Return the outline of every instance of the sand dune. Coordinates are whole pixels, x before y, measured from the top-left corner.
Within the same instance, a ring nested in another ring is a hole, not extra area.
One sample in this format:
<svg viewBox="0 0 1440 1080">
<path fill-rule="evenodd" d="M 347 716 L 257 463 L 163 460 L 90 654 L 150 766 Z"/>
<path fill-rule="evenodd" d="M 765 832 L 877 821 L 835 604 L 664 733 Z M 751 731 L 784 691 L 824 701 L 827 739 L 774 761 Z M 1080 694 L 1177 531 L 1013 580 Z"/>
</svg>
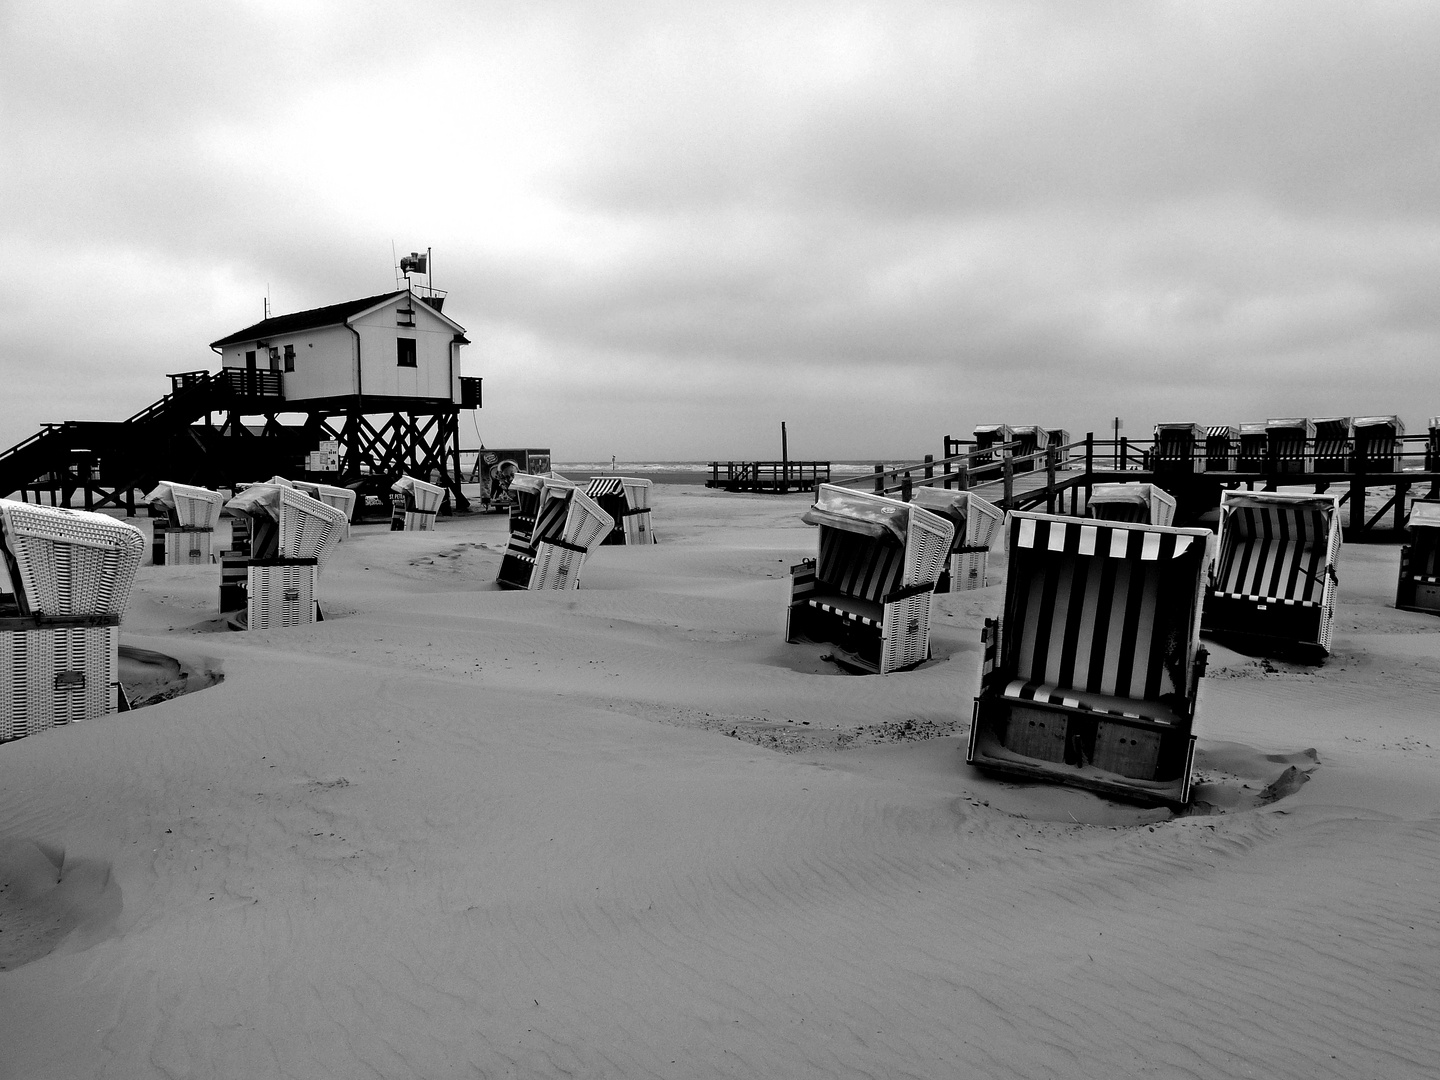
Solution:
<svg viewBox="0 0 1440 1080">
<path fill-rule="evenodd" d="M 1394 548 L 1345 549 L 1335 655 L 1320 670 L 1214 651 L 1201 705 L 1197 813 L 1177 819 L 1061 788 L 995 783 L 963 765 L 963 740 L 978 679 L 978 625 L 1003 599 L 1000 586 L 937 601 L 931 664 L 887 678 L 838 675 L 820 646 L 787 646 L 781 637 L 789 565 L 813 549 L 802 502 L 656 487 L 656 548 L 602 548 L 586 567 L 580 593 L 527 595 L 493 590 L 505 530 L 502 518 L 445 521 L 431 534 L 358 527 L 321 580 L 326 622 L 301 630 L 229 634 L 216 629 L 216 568 L 143 569 L 123 640 L 225 678 L 203 691 L 0 748 L 0 943 L 0 1001 L 0 1077 L 874 1076 L 879 1077 L 1417 1077 L 1433 1074 L 1440 1038 L 1440 741 L 1433 704 L 1440 680 L 1440 621 L 1392 609 Z"/>
</svg>

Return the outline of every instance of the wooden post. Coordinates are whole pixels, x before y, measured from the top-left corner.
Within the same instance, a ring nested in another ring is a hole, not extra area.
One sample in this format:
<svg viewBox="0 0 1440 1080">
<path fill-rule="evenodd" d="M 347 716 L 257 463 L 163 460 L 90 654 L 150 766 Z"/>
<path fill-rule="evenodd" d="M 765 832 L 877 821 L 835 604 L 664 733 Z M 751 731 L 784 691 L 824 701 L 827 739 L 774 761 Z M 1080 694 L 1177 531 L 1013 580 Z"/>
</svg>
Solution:
<svg viewBox="0 0 1440 1080">
<path fill-rule="evenodd" d="M 1365 513 L 1366 491 L 1364 462 L 1357 459 L 1356 470 L 1351 477 L 1349 498 L 1350 518 L 1351 538 L 1358 539 L 1366 524 Z"/>
<path fill-rule="evenodd" d="M 1128 437 L 1120 437 L 1119 442 L 1119 458 L 1120 460 L 1119 469 L 1123 471 L 1128 468 L 1128 453 L 1129 449 L 1128 444 Z"/>
<path fill-rule="evenodd" d="M 957 490 L 966 491 L 970 488 L 969 475 L 968 458 L 960 463 L 958 469 L 958 474 L 955 486 Z"/>
<path fill-rule="evenodd" d="M 1013 501 L 1013 483 L 1014 475 L 1012 450 L 1008 448 L 1003 452 L 1002 465 L 1002 474 L 1003 480 L 1002 493 L 1002 509 L 1011 510 Z"/>
<path fill-rule="evenodd" d="M 1047 513 L 1053 514 L 1055 510 L 1055 498 L 1056 464 L 1058 457 L 1058 451 L 1047 446 L 1046 453 L 1046 480 L 1047 488 L 1046 497 Z"/>
<path fill-rule="evenodd" d="M 1094 432 L 1087 432 L 1086 437 L 1085 464 L 1084 486 L 1086 491 L 1086 501 L 1088 505 L 1093 489 L 1094 457 Z"/>
<path fill-rule="evenodd" d="M 884 469 L 882 464 L 878 463 L 874 465 L 874 493 L 880 495 L 884 495 Z"/>
<path fill-rule="evenodd" d="M 950 490 L 951 484 L 950 475 L 952 471 L 952 464 L 947 453 L 946 458 L 942 463 L 943 486 L 946 490 Z M 948 436 L 947 439 L 947 452 L 948 448 Z"/>
<path fill-rule="evenodd" d="M 912 495 L 912 484 L 910 472 L 906 470 L 901 481 L 901 501 L 910 502 Z"/>
<path fill-rule="evenodd" d="M 1394 515 L 1394 528 L 1397 532 L 1404 528 L 1406 499 L 1410 485 L 1408 481 L 1397 482 Z"/>
<path fill-rule="evenodd" d="M 924 479 L 930 480 L 934 478 L 933 460 L 933 455 L 927 453 L 924 457 Z"/>
</svg>

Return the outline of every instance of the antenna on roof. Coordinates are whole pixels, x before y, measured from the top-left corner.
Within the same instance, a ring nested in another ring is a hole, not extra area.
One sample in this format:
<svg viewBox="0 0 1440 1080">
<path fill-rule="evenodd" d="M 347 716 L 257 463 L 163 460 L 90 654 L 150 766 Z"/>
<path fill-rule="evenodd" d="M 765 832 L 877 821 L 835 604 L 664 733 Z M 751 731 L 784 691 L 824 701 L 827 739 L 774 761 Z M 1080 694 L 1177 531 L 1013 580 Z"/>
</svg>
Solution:
<svg viewBox="0 0 1440 1080">
<path fill-rule="evenodd" d="M 263 304 L 264 318 L 268 320 L 270 317 L 270 305 L 269 286 L 267 281 Z"/>
</svg>

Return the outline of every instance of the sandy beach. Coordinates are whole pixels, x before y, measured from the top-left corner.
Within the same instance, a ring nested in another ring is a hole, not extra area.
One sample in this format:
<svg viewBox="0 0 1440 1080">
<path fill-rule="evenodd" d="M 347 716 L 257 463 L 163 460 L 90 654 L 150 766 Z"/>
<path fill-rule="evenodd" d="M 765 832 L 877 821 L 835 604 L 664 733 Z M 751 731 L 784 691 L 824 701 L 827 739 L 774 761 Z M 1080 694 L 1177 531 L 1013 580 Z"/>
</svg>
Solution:
<svg viewBox="0 0 1440 1080">
<path fill-rule="evenodd" d="M 304 629 L 227 633 L 216 618 L 219 567 L 142 568 L 121 641 L 167 658 L 204 689 L 0 748 L 0 1077 L 903 1077 L 1410 1078 L 1436 1075 L 1440 1038 L 1440 619 L 1395 610 L 1396 546 L 1344 547 L 1333 655 L 1320 668 L 1254 659 L 1213 645 L 1197 720 L 1200 750 L 1194 812 L 1178 818 L 1062 788 L 998 782 L 964 765 L 983 619 L 1003 603 L 1004 552 L 992 556 L 990 588 L 936 599 L 930 663 L 895 676 L 845 676 L 820 647 L 783 641 L 789 566 L 814 552 L 815 532 L 800 521 L 808 497 L 729 496 L 679 484 L 655 486 L 656 547 L 599 549 L 586 564 L 578 593 L 505 593 L 493 585 L 507 533 L 504 516 L 446 518 L 429 534 L 358 525 L 320 578 L 325 622 Z"/>
</svg>

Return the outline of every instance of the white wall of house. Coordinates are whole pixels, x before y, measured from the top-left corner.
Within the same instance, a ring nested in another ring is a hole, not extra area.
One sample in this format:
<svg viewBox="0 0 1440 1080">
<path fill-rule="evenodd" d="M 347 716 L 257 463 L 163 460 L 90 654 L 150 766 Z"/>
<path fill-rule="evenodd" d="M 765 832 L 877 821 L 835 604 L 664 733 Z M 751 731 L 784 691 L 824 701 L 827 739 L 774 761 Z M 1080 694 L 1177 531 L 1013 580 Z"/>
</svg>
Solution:
<svg viewBox="0 0 1440 1080">
<path fill-rule="evenodd" d="M 222 349 L 222 367 L 245 369 L 247 351 L 256 351 L 256 368 L 271 371 L 269 348 L 278 348 L 282 372 L 286 345 L 294 348 L 294 371 L 284 373 L 284 393 L 287 403 L 355 394 L 459 400 L 459 348 L 452 343 L 457 329 L 412 295 L 402 295 L 350 323 L 358 333 L 361 364 L 357 383 L 357 334 L 342 324 L 268 338 L 266 347 L 245 341 Z M 415 367 L 400 367 L 398 342 L 402 337 L 415 341 Z M 410 308 L 414 315 L 400 314 L 403 308 Z M 413 320 L 414 326 L 400 325 Z"/>
</svg>

